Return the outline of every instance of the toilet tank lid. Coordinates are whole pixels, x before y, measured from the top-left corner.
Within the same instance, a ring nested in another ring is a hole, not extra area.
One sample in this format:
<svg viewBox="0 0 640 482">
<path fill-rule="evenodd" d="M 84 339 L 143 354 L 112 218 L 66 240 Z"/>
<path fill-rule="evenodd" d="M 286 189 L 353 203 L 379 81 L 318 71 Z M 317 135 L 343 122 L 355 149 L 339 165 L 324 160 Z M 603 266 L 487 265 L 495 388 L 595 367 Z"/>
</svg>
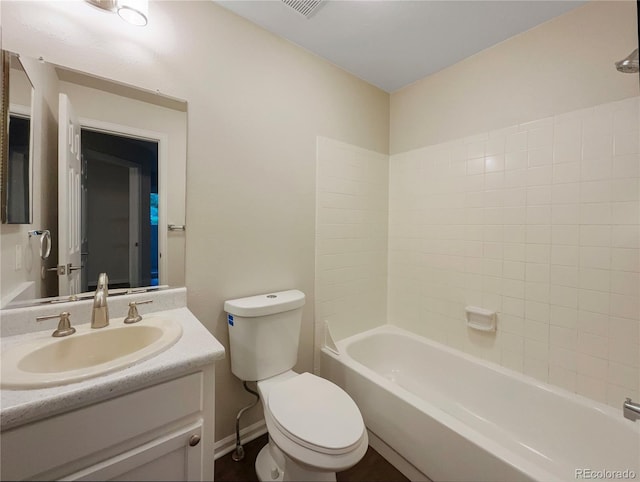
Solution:
<svg viewBox="0 0 640 482">
<path fill-rule="evenodd" d="M 255 317 L 262 316 L 289 311 L 301 307 L 305 304 L 305 294 L 298 290 L 283 291 L 225 301 L 224 306 L 224 310 L 230 314 L 243 317 Z"/>
</svg>

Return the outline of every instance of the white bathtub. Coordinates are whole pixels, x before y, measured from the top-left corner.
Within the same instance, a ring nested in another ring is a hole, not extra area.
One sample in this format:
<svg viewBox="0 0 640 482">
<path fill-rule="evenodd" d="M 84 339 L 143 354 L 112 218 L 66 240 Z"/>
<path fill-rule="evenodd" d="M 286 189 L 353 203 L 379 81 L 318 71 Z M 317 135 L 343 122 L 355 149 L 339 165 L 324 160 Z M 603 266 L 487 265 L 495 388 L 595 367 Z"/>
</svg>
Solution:
<svg viewBox="0 0 640 482">
<path fill-rule="evenodd" d="M 322 348 L 321 365 L 322 375 L 339 385 L 351 395 L 359 406 L 368 429 L 421 473 L 436 481 L 501 481 L 532 480 L 544 482 L 594 478 L 640 480 L 640 422 L 634 423 L 623 418 L 621 411 L 484 361 L 390 325 L 386 325 L 348 338 L 337 343 L 339 355 L 326 348 Z"/>
</svg>

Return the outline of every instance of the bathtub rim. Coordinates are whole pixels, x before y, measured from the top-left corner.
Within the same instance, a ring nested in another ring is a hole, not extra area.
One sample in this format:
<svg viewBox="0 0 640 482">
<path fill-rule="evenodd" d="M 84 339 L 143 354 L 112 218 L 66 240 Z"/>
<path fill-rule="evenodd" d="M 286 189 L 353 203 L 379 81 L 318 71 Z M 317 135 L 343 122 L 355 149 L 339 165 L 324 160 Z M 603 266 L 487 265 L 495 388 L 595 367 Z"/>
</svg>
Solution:
<svg viewBox="0 0 640 482">
<path fill-rule="evenodd" d="M 541 381 L 533 377 L 472 355 L 417 334 L 400 327 L 388 323 L 350 336 L 336 342 L 338 350 L 337 354 L 327 347 L 321 346 L 321 352 L 368 378 L 372 378 L 382 389 L 397 395 L 401 389 L 401 397 L 409 403 L 462 437 L 523 474 L 536 480 L 553 481 L 563 481 L 562 475 L 541 468 L 534 462 L 512 451 L 433 404 L 388 380 L 378 373 L 352 358 L 348 353 L 348 346 L 376 334 L 391 334 L 409 337 L 434 349 L 438 349 L 503 375 L 532 385 L 536 388 L 576 403 L 584 407 L 594 409 L 611 418 L 613 422 L 625 428 L 635 430 L 640 437 L 640 426 L 629 426 L 630 422 L 624 419 L 621 412 L 608 405 Z M 573 468 L 559 462 L 559 468 L 564 467 L 569 471 Z"/>
<path fill-rule="evenodd" d="M 634 423 L 623 418 L 622 410 L 602 402 L 587 397 L 558 386 L 540 380 L 527 374 L 510 369 L 496 363 L 467 353 L 395 325 L 388 323 L 342 339 L 336 342 L 340 354 L 334 357 L 339 358 L 343 355 L 361 367 L 376 373 L 348 355 L 347 346 L 377 333 L 388 333 L 407 336 L 430 346 L 484 367 L 495 372 L 505 375 L 511 378 L 519 378 L 535 387 L 597 410 L 605 415 L 613 417 L 616 423 L 625 425 Z M 634 427 L 640 436 L 640 424 Z M 624 401 L 620 400 L 620 408 Z"/>
</svg>

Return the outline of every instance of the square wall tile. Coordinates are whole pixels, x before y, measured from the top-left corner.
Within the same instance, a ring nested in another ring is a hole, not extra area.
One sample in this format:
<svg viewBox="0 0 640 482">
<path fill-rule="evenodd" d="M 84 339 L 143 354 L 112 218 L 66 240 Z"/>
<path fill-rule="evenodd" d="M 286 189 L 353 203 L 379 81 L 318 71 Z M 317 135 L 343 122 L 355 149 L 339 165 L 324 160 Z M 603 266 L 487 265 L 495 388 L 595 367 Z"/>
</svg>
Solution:
<svg viewBox="0 0 640 482">
<path fill-rule="evenodd" d="M 592 398 L 619 406 L 620 393 L 640 393 L 640 202 L 640 97 L 634 97 L 517 125 L 391 156 L 388 173 L 388 312 L 389 319 L 482 358 Z M 320 215 L 350 229 L 326 228 L 326 239 L 318 240 L 319 253 L 338 256 L 323 259 L 335 271 L 326 278 L 337 286 L 341 274 L 367 276 L 356 254 L 360 246 L 374 249 L 353 233 L 362 233 L 358 223 L 369 209 L 378 210 L 381 201 L 375 190 L 360 196 L 356 175 L 368 175 L 366 163 L 357 172 L 333 161 L 334 179 L 324 181 L 334 195 L 323 195 L 324 209 Z M 498 309 L 498 330 L 492 343 L 467 332 L 461 320 L 466 303 Z M 333 303 L 332 310 L 349 310 L 350 306 Z"/>
</svg>

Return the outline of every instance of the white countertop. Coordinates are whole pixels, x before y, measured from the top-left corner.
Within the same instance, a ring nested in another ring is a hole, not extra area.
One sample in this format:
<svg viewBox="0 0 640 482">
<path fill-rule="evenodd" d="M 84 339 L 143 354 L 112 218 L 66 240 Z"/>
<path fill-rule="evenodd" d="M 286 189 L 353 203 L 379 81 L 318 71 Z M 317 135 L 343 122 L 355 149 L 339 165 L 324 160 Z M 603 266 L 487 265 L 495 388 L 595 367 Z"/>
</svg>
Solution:
<svg viewBox="0 0 640 482">
<path fill-rule="evenodd" d="M 28 422 L 68 411 L 185 374 L 192 372 L 203 366 L 224 358 L 225 349 L 186 307 L 154 312 L 152 314 L 177 319 L 182 324 L 183 332 L 181 338 L 173 345 L 166 350 L 151 358 L 132 365 L 121 370 L 75 383 L 43 389 L 13 390 L 6 389 L 0 390 L 0 430 L 6 430 Z M 2 337 L 0 347 L 2 351 L 21 343 L 42 336 L 43 332 L 36 332 Z"/>
</svg>

